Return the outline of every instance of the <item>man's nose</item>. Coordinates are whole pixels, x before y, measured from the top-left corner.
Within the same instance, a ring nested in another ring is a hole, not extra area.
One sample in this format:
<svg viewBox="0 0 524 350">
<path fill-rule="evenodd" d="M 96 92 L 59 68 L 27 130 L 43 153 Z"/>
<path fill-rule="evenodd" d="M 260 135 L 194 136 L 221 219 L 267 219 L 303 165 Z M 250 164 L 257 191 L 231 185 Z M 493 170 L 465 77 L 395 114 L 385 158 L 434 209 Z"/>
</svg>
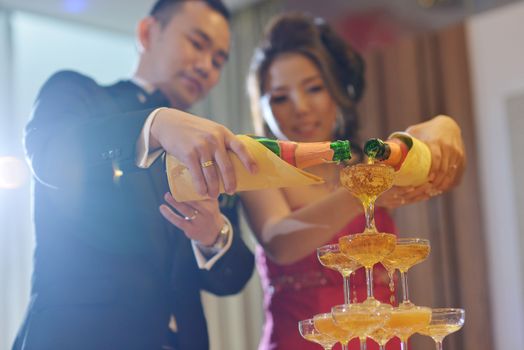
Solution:
<svg viewBox="0 0 524 350">
<path fill-rule="evenodd" d="M 213 67 L 212 59 L 211 55 L 207 55 L 203 54 L 197 61 L 195 65 L 195 69 L 196 71 L 202 78 L 207 79 Z"/>
</svg>

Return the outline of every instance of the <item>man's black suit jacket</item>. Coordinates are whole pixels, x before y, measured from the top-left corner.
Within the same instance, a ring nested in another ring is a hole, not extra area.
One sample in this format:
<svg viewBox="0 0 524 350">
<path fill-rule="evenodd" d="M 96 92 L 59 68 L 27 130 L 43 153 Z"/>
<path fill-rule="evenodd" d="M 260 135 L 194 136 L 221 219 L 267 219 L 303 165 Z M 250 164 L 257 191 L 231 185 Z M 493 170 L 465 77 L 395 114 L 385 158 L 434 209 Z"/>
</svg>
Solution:
<svg viewBox="0 0 524 350">
<path fill-rule="evenodd" d="M 224 211 L 235 227 L 233 244 L 226 254 L 209 271 L 198 269 L 190 242 L 183 233 L 161 217 L 158 209 L 164 193 L 168 190 L 162 159 L 158 159 L 148 170 L 135 167 L 136 142 L 147 116 L 157 107 L 169 105 L 161 93 L 149 95 L 128 80 L 103 88 L 92 79 L 74 72 L 64 71 L 51 77 L 39 93 L 31 119 L 26 129 L 25 145 L 35 178 L 34 197 L 34 213 L 36 244 L 31 300 L 27 316 L 15 344 L 15 350 L 128 349 L 146 350 L 159 349 L 166 345 L 170 315 L 175 314 L 177 329 L 175 349 L 208 349 L 207 329 L 200 298 L 200 290 L 206 290 L 220 296 L 239 292 L 253 273 L 253 255 L 239 237 L 234 197 L 223 197 Z"/>
</svg>

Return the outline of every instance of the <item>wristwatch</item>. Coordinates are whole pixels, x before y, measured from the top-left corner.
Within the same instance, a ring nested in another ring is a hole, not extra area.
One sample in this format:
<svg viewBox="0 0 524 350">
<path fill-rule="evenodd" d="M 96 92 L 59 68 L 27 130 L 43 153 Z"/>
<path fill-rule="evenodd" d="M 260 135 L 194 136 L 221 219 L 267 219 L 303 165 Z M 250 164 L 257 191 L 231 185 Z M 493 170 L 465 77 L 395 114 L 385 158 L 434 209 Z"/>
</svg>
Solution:
<svg viewBox="0 0 524 350">
<path fill-rule="evenodd" d="M 231 230 L 231 228 L 230 223 L 226 219 L 218 235 L 216 240 L 212 246 L 215 249 L 220 250 L 224 248 L 228 241 Z"/>
<path fill-rule="evenodd" d="M 231 224 L 229 220 L 226 216 L 222 215 L 224 220 L 224 224 L 219 232 L 215 241 L 212 245 L 204 245 L 199 242 L 196 243 L 204 253 L 209 254 L 216 254 L 226 246 L 232 233 L 232 228 Z"/>
</svg>

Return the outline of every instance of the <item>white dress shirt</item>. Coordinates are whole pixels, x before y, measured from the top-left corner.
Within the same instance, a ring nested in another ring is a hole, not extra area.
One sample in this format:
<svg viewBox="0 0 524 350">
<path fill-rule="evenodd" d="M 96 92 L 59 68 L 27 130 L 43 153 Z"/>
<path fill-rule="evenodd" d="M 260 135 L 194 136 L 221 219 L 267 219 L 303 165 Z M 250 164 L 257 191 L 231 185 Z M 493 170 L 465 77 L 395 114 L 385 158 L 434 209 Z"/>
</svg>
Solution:
<svg viewBox="0 0 524 350">
<path fill-rule="evenodd" d="M 223 215 L 222 216 L 229 229 L 226 243 L 220 241 L 221 237 L 219 236 L 215 246 L 207 247 L 202 245 L 195 240 L 191 240 L 193 250 L 198 265 L 200 269 L 210 270 L 216 261 L 225 254 L 231 245 L 233 237 L 233 229 L 228 218 Z M 147 168 L 165 151 L 162 149 L 158 149 L 150 152 L 149 145 L 150 130 L 154 119 L 160 110 L 165 109 L 165 107 L 161 107 L 154 110 L 148 117 L 145 122 L 138 140 L 137 141 L 136 165 L 141 168 Z M 135 75 L 131 80 L 134 84 L 140 87 L 150 95 L 156 90 L 153 86 L 143 79 Z M 138 96 L 139 100 L 145 102 L 145 96 Z"/>
</svg>

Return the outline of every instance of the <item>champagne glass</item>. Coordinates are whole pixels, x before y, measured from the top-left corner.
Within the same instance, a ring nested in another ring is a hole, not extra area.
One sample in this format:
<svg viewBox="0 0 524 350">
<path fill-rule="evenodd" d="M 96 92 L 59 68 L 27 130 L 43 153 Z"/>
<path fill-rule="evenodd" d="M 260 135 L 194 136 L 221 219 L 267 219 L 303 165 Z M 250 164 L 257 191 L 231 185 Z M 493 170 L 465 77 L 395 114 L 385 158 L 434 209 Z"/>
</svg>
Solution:
<svg viewBox="0 0 524 350">
<path fill-rule="evenodd" d="M 358 164 L 341 169 L 340 180 L 342 186 L 351 192 L 354 196 L 360 200 L 364 208 L 366 220 L 366 229 L 362 234 L 346 236 L 339 239 L 340 250 L 354 260 L 355 260 L 366 268 L 367 293 L 367 303 L 377 303 L 373 295 L 373 284 L 372 267 L 387 255 L 392 252 L 395 246 L 396 237 L 388 233 L 379 233 L 376 229 L 374 218 L 374 208 L 375 202 L 379 195 L 392 187 L 394 178 L 394 168 L 383 164 Z"/>
<path fill-rule="evenodd" d="M 380 328 L 379 328 L 372 332 L 369 336 L 372 339 L 379 345 L 379 349 L 381 350 L 385 350 L 385 346 L 390 340 L 396 336 L 396 334 L 386 323 L 385 325 Z"/>
<path fill-rule="evenodd" d="M 379 303 L 378 305 L 373 305 L 362 303 L 358 304 L 346 304 L 334 306 L 331 313 L 335 321 L 342 329 L 352 333 L 359 338 L 361 350 L 365 350 L 366 346 L 366 337 L 370 335 L 376 330 L 386 324 L 391 314 L 392 309 L 392 305 Z"/>
<path fill-rule="evenodd" d="M 321 264 L 326 267 L 339 272 L 342 275 L 344 283 L 344 303 L 347 304 L 351 303 L 350 275 L 359 268 L 362 266 L 359 263 L 351 259 L 340 251 L 338 244 L 328 244 L 317 249 L 317 256 Z"/>
<path fill-rule="evenodd" d="M 430 336 L 435 342 L 437 350 L 443 350 L 443 339 L 448 335 L 461 329 L 465 321 L 465 310 L 457 308 L 434 308 L 432 311 L 431 321 L 428 326 L 418 332 L 423 335 Z"/>
<path fill-rule="evenodd" d="M 392 252 L 384 258 L 381 262 L 388 271 L 391 271 L 397 269 L 400 271 L 403 295 L 402 305 L 406 306 L 413 305 L 409 299 L 407 272 L 413 266 L 425 260 L 429 256 L 430 250 L 430 243 L 428 239 L 412 238 L 399 238 L 396 242 L 396 246 Z"/>
<path fill-rule="evenodd" d="M 407 350 L 407 342 L 410 336 L 417 332 L 424 329 L 430 324 L 432 312 L 431 308 L 412 305 L 408 307 L 401 306 L 393 309 L 387 324 L 387 327 L 392 330 L 401 341 L 401 350 Z"/>
<path fill-rule="evenodd" d="M 396 238 L 395 235 L 387 233 L 370 233 L 366 232 L 342 237 L 339 240 L 339 249 L 350 258 L 356 261 L 366 268 L 367 298 L 365 303 L 378 305 L 380 303 L 374 298 L 373 291 L 373 281 L 372 270 L 374 265 L 382 260 L 394 250 L 396 242 Z"/>
<path fill-rule="evenodd" d="M 299 331 L 302 337 L 307 340 L 318 344 L 322 346 L 326 350 L 331 350 L 334 345 L 336 344 L 337 340 L 325 334 L 319 332 L 315 327 L 313 319 L 308 319 L 306 320 L 299 321 L 298 325 Z"/>
<path fill-rule="evenodd" d="M 321 333 L 329 336 L 337 340 L 341 345 L 343 350 L 347 350 L 349 341 L 355 336 L 354 333 L 343 329 L 337 324 L 333 318 L 331 313 L 324 313 L 313 316 L 314 324 L 315 328 Z"/>
<path fill-rule="evenodd" d="M 360 200 L 364 208 L 366 220 L 366 231 L 377 232 L 374 219 L 374 210 L 375 202 L 378 196 L 392 187 L 395 173 L 393 168 L 384 164 L 357 164 L 355 165 L 346 167 L 341 170 L 340 177 L 340 181 L 342 186 L 351 192 L 354 196 Z"/>
</svg>

